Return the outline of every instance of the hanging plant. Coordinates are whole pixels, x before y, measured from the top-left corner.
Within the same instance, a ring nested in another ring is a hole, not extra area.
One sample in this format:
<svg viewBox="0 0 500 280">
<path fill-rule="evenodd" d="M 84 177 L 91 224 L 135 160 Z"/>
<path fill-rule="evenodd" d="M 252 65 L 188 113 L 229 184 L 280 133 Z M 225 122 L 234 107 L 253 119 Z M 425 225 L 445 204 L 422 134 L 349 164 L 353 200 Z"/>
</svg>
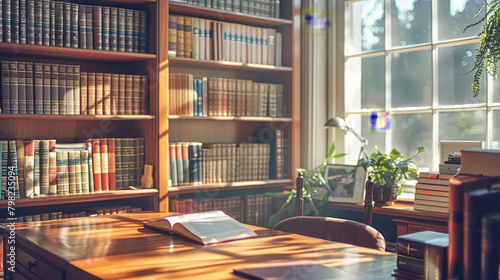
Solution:
<svg viewBox="0 0 500 280">
<path fill-rule="evenodd" d="M 480 38 L 478 46 L 473 69 L 467 73 L 467 74 L 475 71 L 473 83 L 472 82 L 473 90 L 473 97 L 477 97 L 479 95 L 480 87 L 480 79 L 483 73 L 484 69 L 492 76 L 496 79 L 497 77 L 497 64 L 500 59 L 500 0 L 493 0 L 489 3 L 485 3 L 478 12 L 477 15 L 487 7 L 488 9 L 485 14 L 485 16 L 478 21 L 465 27 L 464 32 L 469 28 L 470 28 L 484 22 L 481 32 L 479 35 Z"/>
</svg>

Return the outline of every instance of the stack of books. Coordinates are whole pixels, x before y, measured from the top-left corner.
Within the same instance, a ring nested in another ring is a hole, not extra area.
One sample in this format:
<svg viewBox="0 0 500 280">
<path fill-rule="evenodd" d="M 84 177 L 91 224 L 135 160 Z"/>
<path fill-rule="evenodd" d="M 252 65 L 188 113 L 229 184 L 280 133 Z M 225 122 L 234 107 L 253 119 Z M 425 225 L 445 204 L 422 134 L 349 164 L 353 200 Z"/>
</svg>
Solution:
<svg viewBox="0 0 500 280">
<path fill-rule="evenodd" d="M 420 172 L 416 186 L 415 195 L 414 209 L 417 210 L 445 213 L 449 212 L 448 206 L 449 202 L 449 179 L 453 178 L 455 175 L 447 174 L 442 174 L 434 172 Z"/>
<path fill-rule="evenodd" d="M 414 280 L 423 279 L 446 279 L 447 273 L 447 256 L 449 240 L 449 234 L 432 231 L 424 231 L 420 232 L 414 233 L 399 236 L 397 242 L 396 250 L 397 254 L 397 267 L 393 274 L 399 279 L 410 279 Z"/>
</svg>

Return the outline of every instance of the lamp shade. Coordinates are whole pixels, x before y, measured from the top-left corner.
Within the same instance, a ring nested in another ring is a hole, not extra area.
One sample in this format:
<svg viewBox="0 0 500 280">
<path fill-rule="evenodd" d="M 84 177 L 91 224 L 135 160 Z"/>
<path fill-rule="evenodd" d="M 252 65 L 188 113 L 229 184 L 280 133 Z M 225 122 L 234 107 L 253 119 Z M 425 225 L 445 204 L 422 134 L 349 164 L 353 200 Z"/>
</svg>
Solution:
<svg viewBox="0 0 500 280">
<path fill-rule="evenodd" d="M 347 127 L 345 122 L 342 118 L 336 117 L 330 119 L 324 124 L 325 128 L 330 127 L 334 127 L 339 128 L 345 130 L 347 130 Z"/>
</svg>

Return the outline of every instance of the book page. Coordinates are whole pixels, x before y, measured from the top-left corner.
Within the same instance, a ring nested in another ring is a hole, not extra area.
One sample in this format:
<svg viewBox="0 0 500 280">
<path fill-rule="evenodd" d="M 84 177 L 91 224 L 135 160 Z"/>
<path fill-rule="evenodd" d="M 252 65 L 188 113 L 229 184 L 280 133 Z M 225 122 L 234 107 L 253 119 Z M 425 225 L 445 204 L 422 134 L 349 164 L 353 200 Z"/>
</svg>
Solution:
<svg viewBox="0 0 500 280">
<path fill-rule="evenodd" d="M 216 243 L 229 240 L 245 238 L 254 236 L 258 236 L 254 231 L 240 223 L 231 217 L 226 215 L 222 216 L 208 217 L 207 218 L 188 221 L 182 221 L 178 226 L 174 227 L 174 231 L 189 237 L 189 232 L 200 239 L 202 243 L 207 244 Z M 186 233 L 184 230 L 190 231 Z"/>
<path fill-rule="evenodd" d="M 145 225 L 165 230 L 172 231 L 173 226 L 177 223 L 189 221 L 194 220 L 203 219 L 209 217 L 225 216 L 226 214 L 222 211 L 206 211 L 208 212 L 194 213 L 171 216 L 167 216 L 162 218 L 149 220 L 144 222 Z"/>
</svg>

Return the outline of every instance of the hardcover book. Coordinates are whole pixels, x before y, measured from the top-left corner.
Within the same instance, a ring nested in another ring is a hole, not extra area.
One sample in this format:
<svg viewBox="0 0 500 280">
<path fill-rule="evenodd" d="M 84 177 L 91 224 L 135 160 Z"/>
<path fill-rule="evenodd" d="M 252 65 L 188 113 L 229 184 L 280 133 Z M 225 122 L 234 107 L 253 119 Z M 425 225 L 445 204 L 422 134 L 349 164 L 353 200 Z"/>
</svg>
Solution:
<svg viewBox="0 0 500 280">
<path fill-rule="evenodd" d="M 209 212 L 196 213 L 174 216 L 169 216 L 159 219 L 145 221 L 143 226 L 167 231 L 171 233 L 176 233 L 184 236 L 201 244 L 206 245 L 227 241 L 253 237 L 258 236 L 254 231 L 227 215 L 222 211 L 207 211 Z"/>
</svg>

